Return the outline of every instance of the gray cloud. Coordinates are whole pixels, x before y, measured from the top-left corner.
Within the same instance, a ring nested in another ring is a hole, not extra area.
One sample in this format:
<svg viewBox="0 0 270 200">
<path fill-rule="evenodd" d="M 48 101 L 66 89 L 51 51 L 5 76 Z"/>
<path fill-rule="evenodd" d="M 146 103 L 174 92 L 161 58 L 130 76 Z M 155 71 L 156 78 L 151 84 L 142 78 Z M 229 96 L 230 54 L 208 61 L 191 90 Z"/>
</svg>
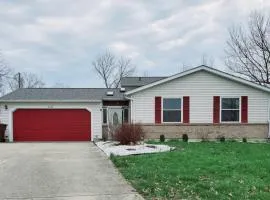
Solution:
<svg viewBox="0 0 270 200">
<path fill-rule="evenodd" d="M 108 48 L 117 54 L 131 57 L 138 68 L 137 73 L 142 75 L 145 71 L 149 75 L 166 75 L 178 72 L 182 63 L 195 66 L 200 64 L 201 56 L 205 54 L 214 58 L 216 67 L 223 68 L 223 52 L 227 35 L 227 26 L 245 21 L 250 11 L 256 9 L 269 10 L 270 6 L 269 1 L 247 0 L 199 0 L 185 1 L 173 0 L 169 1 L 157 0 L 150 0 L 146 1 L 140 0 L 90 0 L 73 1 L 69 0 L 28 0 L 24 1 L 0 1 L 0 47 L 9 65 L 19 71 L 31 71 L 39 74 L 51 85 L 57 82 L 76 87 L 99 87 L 103 85 L 91 68 L 91 61 L 100 53 Z"/>
</svg>

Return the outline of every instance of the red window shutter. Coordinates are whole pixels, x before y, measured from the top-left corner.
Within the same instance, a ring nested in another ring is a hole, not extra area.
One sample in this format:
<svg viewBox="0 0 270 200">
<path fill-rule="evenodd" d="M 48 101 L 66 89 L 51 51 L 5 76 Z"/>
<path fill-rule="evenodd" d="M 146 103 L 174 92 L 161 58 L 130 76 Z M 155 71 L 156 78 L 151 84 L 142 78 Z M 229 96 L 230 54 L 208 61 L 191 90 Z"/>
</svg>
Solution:
<svg viewBox="0 0 270 200">
<path fill-rule="evenodd" d="M 218 96 L 214 96 L 213 99 L 213 123 L 219 123 L 220 121 L 220 97 Z"/>
<path fill-rule="evenodd" d="M 184 96 L 183 99 L 183 123 L 189 123 L 190 113 L 190 97 L 188 96 Z"/>
<path fill-rule="evenodd" d="M 241 123 L 248 123 L 248 97 L 246 96 L 242 96 L 241 99 Z"/>
<path fill-rule="evenodd" d="M 161 122 L 161 97 L 155 97 L 155 122 L 156 124 L 160 124 Z"/>
</svg>

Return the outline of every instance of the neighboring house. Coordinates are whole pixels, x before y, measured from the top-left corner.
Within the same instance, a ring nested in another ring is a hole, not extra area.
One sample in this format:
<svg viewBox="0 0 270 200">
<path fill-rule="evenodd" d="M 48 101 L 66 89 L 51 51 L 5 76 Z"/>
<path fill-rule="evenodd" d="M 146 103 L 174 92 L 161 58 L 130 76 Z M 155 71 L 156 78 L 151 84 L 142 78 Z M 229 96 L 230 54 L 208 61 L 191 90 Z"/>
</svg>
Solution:
<svg viewBox="0 0 270 200">
<path fill-rule="evenodd" d="M 10 141 L 84 141 L 102 138 L 102 131 L 105 136 L 118 125 L 125 122 L 131 122 L 140 123 L 145 130 L 147 138 L 158 138 L 162 133 L 167 138 L 181 138 L 183 133 L 188 134 L 190 138 L 207 139 L 223 136 L 227 138 L 242 138 L 242 137 L 263 139 L 268 137 L 269 102 L 270 96 L 270 89 L 215 69 L 204 66 L 199 67 L 168 77 L 126 77 L 122 79 L 121 89 L 89 88 L 81 89 L 77 88 L 39 89 L 20 89 L 4 96 L 0 100 L 1 107 L 0 114 L 0 122 L 8 124 L 7 134 Z"/>
</svg>

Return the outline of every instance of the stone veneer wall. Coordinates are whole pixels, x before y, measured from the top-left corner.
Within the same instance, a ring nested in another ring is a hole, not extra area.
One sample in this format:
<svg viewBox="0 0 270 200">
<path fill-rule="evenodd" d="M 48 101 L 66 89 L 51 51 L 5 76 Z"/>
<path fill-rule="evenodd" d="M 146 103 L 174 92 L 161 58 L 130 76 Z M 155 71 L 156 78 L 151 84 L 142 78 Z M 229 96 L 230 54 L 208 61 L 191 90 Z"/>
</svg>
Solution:
<svg viewBox="0 0 270 200">
<path fill-rule="evenodd" d="M 182 134 L 187 134 L 190 139 L 215 139 L 222 136 L 226 138 L 231 138 L 240 139 L 244 137 L 248 138 L 259 139 L 264 139 L 268 137 L 268 124 L 191 124 L 187 125 L 181 124 L 182 125 L 176 124 L 164 124 L 160 125 L 146 124 L 142 124 L 146 134 L 145 137 L 147 139 L 158 139 L 162 133 L 167 139 L 172 138 L 170 139 L 177 138 L 182 138 Z"/>
</svg>

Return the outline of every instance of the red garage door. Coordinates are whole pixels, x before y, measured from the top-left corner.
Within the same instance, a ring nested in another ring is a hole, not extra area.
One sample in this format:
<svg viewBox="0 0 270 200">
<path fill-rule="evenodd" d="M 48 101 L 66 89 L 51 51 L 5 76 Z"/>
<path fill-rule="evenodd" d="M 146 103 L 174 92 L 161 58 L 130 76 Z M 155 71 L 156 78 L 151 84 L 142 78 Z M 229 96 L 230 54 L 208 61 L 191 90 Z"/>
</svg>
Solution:
<svg viewBox="0 0 270 200">
<path fill-rule="evenodd" d="M 91 116 L 90 112 L 84 109 L 17 109 L 13 114 L 13 137 L 14 141 L 89 141 L 91 138 Z"/>
</svg>

